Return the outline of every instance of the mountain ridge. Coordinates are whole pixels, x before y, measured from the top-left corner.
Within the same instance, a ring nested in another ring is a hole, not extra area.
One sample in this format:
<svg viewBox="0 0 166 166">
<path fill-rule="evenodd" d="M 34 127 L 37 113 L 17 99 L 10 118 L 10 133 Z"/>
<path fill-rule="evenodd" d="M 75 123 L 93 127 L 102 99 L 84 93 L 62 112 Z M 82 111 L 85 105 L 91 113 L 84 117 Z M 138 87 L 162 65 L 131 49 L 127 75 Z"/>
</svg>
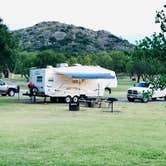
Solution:
<svg viewBox="0 0 166 166">
<path fill-rule="evenodd" d="M 104 30 L 100 30 L 96 31 L 80 26 L 77 26 L 70 24 L 61 23 L 57 21 L 44 21 L 39 23 L 38 23 L 33 26 L 16 30 L 13 32 L 15 36 L 19 39 L 21 48 L 24 50 L 31 51 L 50 49 L 53 49 L 58 52 L 62 52 L 75 55 L 80 55 L 92 53 L 110 52 L 114 50 L 118 50 L 129 51 L 133 49 L 134 45 L 130 43 L 126 40 L 118 37 L 109 32 Z"/>
</svg>

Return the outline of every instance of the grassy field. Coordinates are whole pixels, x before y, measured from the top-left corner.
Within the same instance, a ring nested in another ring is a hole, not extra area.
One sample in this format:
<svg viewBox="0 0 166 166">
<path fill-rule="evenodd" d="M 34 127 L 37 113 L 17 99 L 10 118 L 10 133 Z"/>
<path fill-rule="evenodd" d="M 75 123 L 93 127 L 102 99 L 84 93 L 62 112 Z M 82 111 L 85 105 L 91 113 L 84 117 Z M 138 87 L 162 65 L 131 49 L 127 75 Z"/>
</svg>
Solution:
<svg viewBox="0 0 166 166">
<path fill-rule="evenodd" d="M 112 91 L 111 95 L 118 98 L 123 98 L 121 97 L 125 98 L 124 97 L 126 98 L 127 90 L 130 86 L 133 86 L 136 82 L 131 80 L 131 79 L 128 78 L 130 77 L 125 77 L 127 76 L 118 78 L 118 86 L 117 87 L 112 89 Z"/>
<path fill-rule="evenodd" d="M 17 98 L 0 97 L 0 166 L 74 166 L 105 166 L 109 165 L 114 166 L 131 166 L 135 165 L 144 166 L 165 166 L 166 164 L 166 115 L 166 102 L 150 102 L 146 104 L 142 103 L 123 103 L 115 102 L 114 113 L 104 112 L 106 109 L 80 107 L 80 111 L 68 111 L 68 106 L 60 104 L 34 104 L 19 102 L 18 103 Z M 129 82 L 124 79 L 120 83 L 118 89 L 113 92 L 117 96 L 124 93 L 127 87 L 131 82 Z"/>
</svg>

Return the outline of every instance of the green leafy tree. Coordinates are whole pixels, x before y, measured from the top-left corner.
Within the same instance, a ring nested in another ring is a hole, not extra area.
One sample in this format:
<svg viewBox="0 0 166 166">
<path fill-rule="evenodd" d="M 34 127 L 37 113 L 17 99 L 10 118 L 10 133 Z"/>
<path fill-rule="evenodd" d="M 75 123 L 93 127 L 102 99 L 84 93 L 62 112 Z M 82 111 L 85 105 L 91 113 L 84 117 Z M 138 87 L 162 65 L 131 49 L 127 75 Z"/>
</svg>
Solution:
<svg viewBox="0 0 166 166">
<path fill-rule="evenodd" d="M 129 73 L 136 74 L 139 82 L 141 76 L 144 81 L 154 80 L 157 76 L 158 79 L 158 75 L 165 74 L 166 72 L 166 53 L 165 55 L 166 49 L 166 41 L 165 37 L 163 33 L 159 33 L 159 34 L 154 33 L 151 37 L 146 37 L 142 40 L 138 42 L 136 47 L 132 55 L 129 60 L 127 67 Z"/>
<path fill-rule="evenodd" d="M 35 67 L 35 63 L 36 55 L 38 53 L 34 52 L 29 52 L 23 51 L 25 52 L 19 52 L 17 59 L 16 67 L 15 71 L 23 76 L 28 80 L 29 76 L 29 70 L 31 67 Z"/>
<path fill-rule="evenodd" d="M 166 8 L 166 5 L 162 6 L 164 7 L 161 11 L 157 11 L 156 14 L 155 22 L 159 24 L 160 24 L 160 29 L 161 27 L 162 32 L 166 32 L 166 16 L 165 12 Z"/>
<path fill-rule="evenodd" d="M 124 53 L 126 52 L 121 51 L 113 51 L 110 55 L 112 59 L 112 63 L 111 66 L 112 64 L 111 68 L 117 72 L 119 73 L 126 72 L 126 65 L 128 61 L 128 55 Z"/>
<path fill-rule="evenodd" d="M 17 56 L 17 53 L 18 43 L 16 39 L 13 35 L 9 30 L 7 26 L 4 24 L 3 23 L 2 19 L 0 19 L 0 63 L 1 61 L 0 68 L 1 72 L 7 71 L 8 72 L 6 73 L 13 72 L 15 68 L 15 64 Z"/>
<path fill-rule="evenodd" d="M 78 56 L 77 58 L 77 62 L 80 64 L 85 65 L 92 65 L 93 61 L 93 57 L 90 55 L 86 55 L 82 56 Z"/>
<path fill-rule="evenodd" d="M 162 45 L 160 47 L 160 56 L 159 58 L 162 65 L 163 65 L 163 69 L 160 75 L 159 74 L 155 80 L 150 80 L 154 86 L 154 88 L 156 88 L 157 89 L 159 85 L 162 89 L 165 88 L 166 88 L 166 37 L 165 39 L 166 31 L 166 4 L 162 7 L 164 8 L 160 11 L 157 11 L 156 14 L 156 18 L 155 22 L 159 24 L 160 24 L 161 32 L 158 38 L 162 39 L 161 40 Z"/>
<path fill-rule="evenodd" d="M 54 52 L 53 50 L 44 50 L 46 51 L 39 52 L 36 56 L 35 62 L 34 63 L 36 67 L 40 67 L 40 68 L 44 67 L 43 68 L 47 66 L 48 65 L 56 66 L 57 63 L 64 63 L 66 60 L 65 56 L 64 55 L 64 54 Z"/>
<path fill-rule="evenodd" d="M 67 61 L 68 64 L 71 65 L 78 63 L 77 57 L 73 56 L 72 56 L 68 58 Z"/>
<path fill-rule="evenodd" d="M 138 82 L 139 80 L 142 75 L 143 80 L 150 82 L 154 85 L 154 88 L 163 87 L 161 88 L 166 87 L 166 40 L 165 36 L 166 30 L 166 15 L 165 13 L 166 5 L 164 5 L 164 9 L 156 12 L 156 23 L 160 23 L 161 33 L 157 34 L 155 33 L 150 37 L 146 37 L 142 40 L 137 43 L 137 46 L 129 60 L 127 67 L 128 71 L 132 74 L 137 74 L 138 78 Z"/>
</svg>

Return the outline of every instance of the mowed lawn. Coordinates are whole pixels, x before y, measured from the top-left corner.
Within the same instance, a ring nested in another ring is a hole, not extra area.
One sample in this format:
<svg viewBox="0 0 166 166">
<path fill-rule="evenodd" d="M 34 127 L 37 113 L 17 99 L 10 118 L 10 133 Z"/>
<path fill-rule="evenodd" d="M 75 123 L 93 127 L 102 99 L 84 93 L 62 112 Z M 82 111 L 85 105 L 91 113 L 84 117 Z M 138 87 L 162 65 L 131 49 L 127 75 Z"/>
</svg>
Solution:
<svg viewBox="0 0 166 166">
<path fill-rule="evenodd" d="M 146 104 L 137 102 L 135 103 L 126 103 L 119 102 L 115 103 L 114 113 L 104 112 L 107 109 L 91 108 L 80 107 L 80 111 L 68 111 L 68 105 L 56 104 L 27 104 L 19 103 L 16 98 L 0 97 L 0 166 L 82 166 L 105 166 L 109 165 L 116 166 L 133 166 L 137 165 L 144 166 L 166 166 L 166 102 L 150 102 Z"/>
</svg>

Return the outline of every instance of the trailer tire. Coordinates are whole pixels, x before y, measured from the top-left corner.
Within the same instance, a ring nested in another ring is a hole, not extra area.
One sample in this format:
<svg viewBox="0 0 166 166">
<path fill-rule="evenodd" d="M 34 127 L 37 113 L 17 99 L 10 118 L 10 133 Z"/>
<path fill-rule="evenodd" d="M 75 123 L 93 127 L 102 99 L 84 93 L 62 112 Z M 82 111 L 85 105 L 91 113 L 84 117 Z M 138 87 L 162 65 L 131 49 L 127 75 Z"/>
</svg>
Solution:
<svg viewBox="0 0 166 166">
<path fill-rule="evenodd" d="M 78 96 L 74 96 L 73 98 L 73 102 L 76 103 L 79 101 L 79 97 Z"/>
<path fill-rule="evenodd" d="M 66 96 L 65 101 L 66 103 L 70 103 L 71 101 L 71 96 Z"/>
<path fill-rule="evenodd" d="M 152 98 L 152 101 L 156 101 L 158 99 L 156 98 Z"/>
<path fill-rule="evenodd" d="M 109 94 L 111 94 L 111 88 L 107 87 L 106 86 L 105 91 Z"/>
<path fill-rule="evenodd" d="M 38 92 L 38 88 L 37 87 L 33 87 L 30 91 L 31 91 L 31 94 L 35 96 L 35 94 L 36 96 Z"/>
</svg>

